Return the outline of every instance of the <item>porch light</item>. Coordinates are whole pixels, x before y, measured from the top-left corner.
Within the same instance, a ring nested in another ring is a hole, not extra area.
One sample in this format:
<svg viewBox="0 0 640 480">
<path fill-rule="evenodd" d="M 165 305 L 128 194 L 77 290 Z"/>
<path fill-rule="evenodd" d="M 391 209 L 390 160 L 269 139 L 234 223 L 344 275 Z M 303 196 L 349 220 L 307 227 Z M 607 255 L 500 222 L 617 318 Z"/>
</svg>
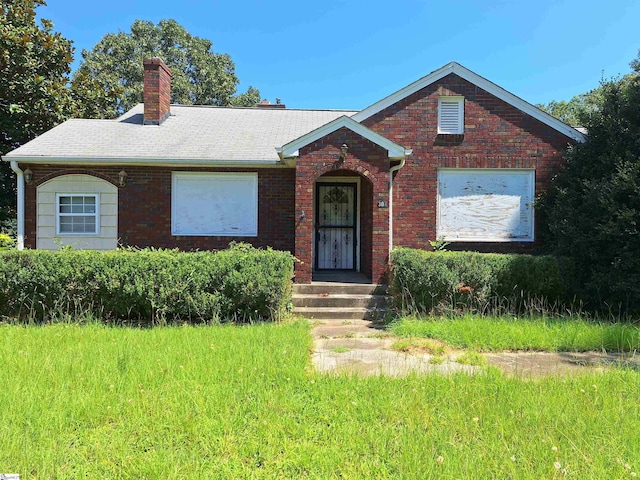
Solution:
<svg viewBox="0 0 640 480">
<path fill-rule="evenodd" d="M 347 144 L 343 144 L 340 149 L 341 151 L 340 157 L 340 161 L 345 161 L 348 149 L 348 145 Z"/>
<path fill-rule="evenodd" d="M 124 187 L 126 183 L 127 176 L 128 176 L 125 170 L 124 169 L 119 172 L 119 183 L 120 187 Z"/>
<path fill-rule="evenodd" d="M 28 167 L 23 173 L 26 184 L 29 185 L 32 183 L 33 177 L 33 173 Z"/>
</svg>

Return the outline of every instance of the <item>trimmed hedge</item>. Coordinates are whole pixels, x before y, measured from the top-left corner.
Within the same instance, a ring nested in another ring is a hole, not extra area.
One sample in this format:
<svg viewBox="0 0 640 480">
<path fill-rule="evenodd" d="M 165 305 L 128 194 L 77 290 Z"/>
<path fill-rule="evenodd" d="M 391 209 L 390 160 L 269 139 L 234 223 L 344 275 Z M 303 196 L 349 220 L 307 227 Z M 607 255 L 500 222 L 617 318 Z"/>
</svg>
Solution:
<svg viewBox="0 0 640 480">
<path fill-rule="evenodd" d="M 131 321 L 139 323 L 182 321 L 196 322 L 264 320 L 278 318 L 290 301 L 294 258 L 289 252 L 256 249 L 246 244 L 237 244 L 224 251 L 187 253 L 174 250 L 119 250 L 106 252 L 71 250 L 49 251 L 35 250 L 0 252 L 0 312 L 6 316 L 44 320 L 53 316 L 90 313 L 107 321 Z"/>
<path fill-rule="evenodd" d="M 472 252 L 435 252 L 404 248 L 395 248 L 391 254 L 391 289 L 397 306 L 403 310 L 419 313 L 459 310 L 473 310 L 483 312 L 509 311 L 520 312 L 533 308 L 553 309 L 572 303 L 574 299 L 574 275 L 570 264 L 567 260 L 549 256 L 538 256 L 514 254 L 487 254 Z"/>
</svg>

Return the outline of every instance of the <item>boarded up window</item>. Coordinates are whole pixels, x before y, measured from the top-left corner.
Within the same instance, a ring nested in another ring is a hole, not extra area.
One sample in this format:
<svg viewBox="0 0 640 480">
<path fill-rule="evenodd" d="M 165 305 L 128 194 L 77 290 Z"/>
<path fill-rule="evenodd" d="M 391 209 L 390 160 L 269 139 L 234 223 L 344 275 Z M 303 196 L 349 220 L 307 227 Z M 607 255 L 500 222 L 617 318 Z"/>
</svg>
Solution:
<svg viewBox="0 0 640 480">
<path fill-rule="evenodd" d="M 456 170 L 440 170 L 438 174 L 438 215 L 437 236 L 450 241 L 534 241 L 533 213 L 534 187 L 534 170 L 500 170 L 458 169 Z"/>
<path fill-rule="evenodd" d="M 253 173 L 228 174 L 224 173 L 190 173 L 174 172 L 172 184 L 172 235 L 209 236 L 257 236 L 257 174 Z"/>
</svg>

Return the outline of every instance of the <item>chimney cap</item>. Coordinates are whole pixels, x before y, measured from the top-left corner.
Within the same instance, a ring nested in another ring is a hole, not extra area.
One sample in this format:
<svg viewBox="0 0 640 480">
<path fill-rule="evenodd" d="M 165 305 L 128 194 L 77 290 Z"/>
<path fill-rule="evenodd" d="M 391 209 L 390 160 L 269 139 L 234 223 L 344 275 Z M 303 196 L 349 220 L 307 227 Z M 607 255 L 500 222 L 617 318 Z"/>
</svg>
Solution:
<svg viewBox="0 0 640 480">
<path fill-rule="evenodd" d="M 164 69 L 171 77 L 172 73 L 170 68 L 165 64 L 161 58 L 157 57 L 150 57 L 152 58 L 147 58 L 143 60 L 143 64 L 144 68 L 157 66 Z"/>
</svg>

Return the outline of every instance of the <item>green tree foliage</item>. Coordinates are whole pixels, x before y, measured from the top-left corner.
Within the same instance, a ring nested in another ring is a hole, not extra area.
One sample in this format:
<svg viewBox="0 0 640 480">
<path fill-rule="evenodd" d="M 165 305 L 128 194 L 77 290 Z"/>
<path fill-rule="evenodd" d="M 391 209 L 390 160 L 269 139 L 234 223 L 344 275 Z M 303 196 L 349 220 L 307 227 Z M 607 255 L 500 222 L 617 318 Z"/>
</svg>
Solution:
<svg viewBox="0 0 640 480">
<path fill-rule="evenodd" d="M 620 79 L 603 81 L 599 88 L 601 97 L 597 101 L 597 107 L 586 115 L 584 124 L 588 131 L 587 141 L 567 150 L 565 170 L 555 178 L 551 189 L 541 202 L 539 211 L 547 218 L 549 241 L 556 254 L 569 256 L 575 260 L 584 288 L 584 297 L 600 307 L 621 308 L 629 312 L 640 312 L 640 60 L 640 56 L 631 64 L 634 72 Z"/>
<path fill-rule="evenodd" d="M 192 35 L 174 20 L 162 20 L 156 25 L 150 21 L 135 20 L 129 33 L 108 34 L 89 51 L 82 50 L 83 61 L 73 78 L 72 90 L 79 103 L 76 115 L 87 118 L 113 118 L 126 111 L 136 104 L 142 102 L 143 78 L 143 59 L 151 57 L 160 57 L 173 70 L 171 99 L 172 103 L 186 104 L 255 106 L 260 97 L 258 90 L 252 87 L 244 94 L 234 97 L 239 81 L 234 71 L 235 67 L 230 55 L 212 52 L 212 41 Z M 92 102 L 91 95 L 97 95 L 100 105 L 97 109 Z M 96 94 L 95 83 L 100 86 L 102 94 Z"/>
<path fill-rule="evenodd" d="M 582 126 L 589 113 L 595 109 L 600 93 L 600 88 L 597 88 L 587 93 L 574 96 L 570 101 L 552 101 L 546 104 L 538 104 L 537 107 L 566 123 L 573 126 Z"/>
<path fill-rule="evenodd" d="M 52 31 L 53 25 L 49 20 L 42 20 L 37 25 L 35 10 L 38 6 L 45 5 L 44 0 L 3 0 L 0 9 L 0 155 L 3 155 L 48 130 L 66 118 L 70 110 L 71 101 L 67 87 L 73 50 L 71 43 L 59 34 Z M 8 221 L 15 216 L 15 179 L 7 163 L 3 161 L 0 165 L 0 225 L 5 228 Z"/>
</svg>

